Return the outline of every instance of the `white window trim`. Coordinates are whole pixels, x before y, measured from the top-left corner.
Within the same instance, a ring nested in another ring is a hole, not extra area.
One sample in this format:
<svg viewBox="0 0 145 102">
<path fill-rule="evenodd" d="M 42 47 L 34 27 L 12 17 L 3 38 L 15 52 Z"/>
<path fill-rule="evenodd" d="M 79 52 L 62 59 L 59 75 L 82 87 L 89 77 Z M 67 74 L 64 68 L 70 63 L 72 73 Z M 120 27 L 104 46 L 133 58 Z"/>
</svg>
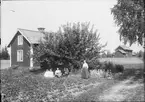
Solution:
<svg viewBox="0 0 145 102">
<path fill-rule="evenodd" d="M 33 55 L 33 46 L 31 44 L 30 49 L 30 56 L 31 56 L 30 59 L 30 68 L 34 67 L 33 66 L 33 57 L 31 55 Z"/>
<path fill-rule="evenodd" d="M 11 66 L 12 61 L 11 54 L 12 56 L 11 51 L 11 44 L 10 47 L 10 51 L 9 49 L 10 53 L 9 51 L 10 57 L 10 68 Z"/>
<path fill-rule="evenodd" d="M 23 62 L 23 50 L 17 50 L 17 62 Z"/>
<path fill-rule="evenodd" d="M 22 35 L 18 35 L 18 45 L 23 45 L 23 36 Z"/>
</svg>

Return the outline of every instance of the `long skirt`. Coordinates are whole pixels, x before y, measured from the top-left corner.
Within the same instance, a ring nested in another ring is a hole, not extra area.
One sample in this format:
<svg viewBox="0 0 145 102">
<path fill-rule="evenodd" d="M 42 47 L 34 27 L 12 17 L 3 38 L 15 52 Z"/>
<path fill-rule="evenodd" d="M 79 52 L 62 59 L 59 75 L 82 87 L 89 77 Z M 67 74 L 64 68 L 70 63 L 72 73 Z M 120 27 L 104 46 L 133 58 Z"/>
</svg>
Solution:
<svg viewBox="0 0 145 102">
<path fill-rule="evenodd" d="M 81 73 L 81 78 L 86 79 L 88 79 L 90 76 L 90 74 L 87 68 L 82 68 Z"/>
</svg>

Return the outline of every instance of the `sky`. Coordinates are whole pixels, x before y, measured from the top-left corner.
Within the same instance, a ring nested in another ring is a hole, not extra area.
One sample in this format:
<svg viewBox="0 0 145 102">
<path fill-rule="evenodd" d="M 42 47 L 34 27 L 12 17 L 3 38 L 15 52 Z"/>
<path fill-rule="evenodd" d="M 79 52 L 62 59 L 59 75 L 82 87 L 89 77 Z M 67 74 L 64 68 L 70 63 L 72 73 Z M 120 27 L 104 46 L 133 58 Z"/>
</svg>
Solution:
<svg viewBox="0 0 145 102">
<path fill-rule="evenodd" d="M 66 24 L 67 24 L 67 22 L 71 23 L 84 22 L 90 22 L 91 25 L 94 25 L 94 29 L 98 29 L 98 34 L 100 34 L 100 43 L 104 45 L 107 41 L 107 45 L 104 49 L 109 50 L 114 53 L 114 49 L 119 46 L 123 44 L 119 39 L 119 35 L 117 31 L 118 31 L 119 27 L 116 26 L 113 19 L 113 15 L 111 13 L 111 8 L 118 2 L 115 0 L 51 0 L 45 1 L 47 0 L 41 1 L 37 1 L 31 0 L 33 1 L 3 1 L 1 7 L 2 5 L 1 12 L 1 28 L 2 46 L 4 46 L 8 45 L 13 36 L 17 33 L 17 28 L 21 28 L 26 29 L 38 31 L 37 30 L 38 27 L 44 27 L 46 31 L 57 31 L 60 26 Z M 140 51 L 138 50 L 143 50 L 143 47 L 138 45 L 139 44 L 133 44 L 130 48 L 135 52 Z"/>
</svg>

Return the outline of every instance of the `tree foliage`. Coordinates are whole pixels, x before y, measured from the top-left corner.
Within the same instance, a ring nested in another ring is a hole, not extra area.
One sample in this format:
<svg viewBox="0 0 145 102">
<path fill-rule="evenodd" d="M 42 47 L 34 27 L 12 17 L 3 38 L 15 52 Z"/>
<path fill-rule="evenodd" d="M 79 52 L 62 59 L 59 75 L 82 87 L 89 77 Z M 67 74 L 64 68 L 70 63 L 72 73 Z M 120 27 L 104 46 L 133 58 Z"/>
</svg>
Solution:
<svg viewBox="0 0 145 102">
<path fill-rule="evenodd" d="M 101 48 L 105 46 L 106 45 L 103 45 L 99 44 L 99 34 L 97 34 L 97 30 L 94 31 L 93 26 L 90 29 L 90 24 L 88 23 L 76 23 L 70 24 L 72 23 L 67 23 L 66 25 L 62 25 L 57 32 L 45 32 L 44 35 L 45 35 L 43 39 L 44 40 L 41 40 L 39 45 L 36 47 L 35 48 L 33 57 L 34 57 L 35 62 L 39 63 L 44 62 L 50 65 L 55 64 L 63 63 L 63 65 L 66 61 L 66 63 L 70 63 L 74 66 L 78 64 L 75 63 L 80 62 L 80 61 L 85 59 L 90 60 L 93 58 L 98 56 L 101 50 Z M 52 67 L 51 65 L 50 67 Z"/>
<path fill-rule="evenodd" d="M 133 43 L 137 42 L 141 45 L 143 45 L 144 30 L 145 26 L 144 27 L 145 20 L 144 22 L 145 17 L 144 6 L 144 1 L 142 0 L 118 0 L 117 4 L 115 5 L 114 6 L 111 10 L 112 14 L 113 12 L 115 23 L 118 24 L 116 25 L 120 27 L 119 31 L 120 35 L 120 40 L 124 40 L 125 45 L 128 41 L 129 42 L 131 46 Z"/>
<path fill-rule="evenodd" d="M 0 53 L 0 59 L 8 60 L 10 56 L 9 55 L 7 48 L 8 47 L 4 47 L 4 49 L 3 47 Z"/>
</svg>

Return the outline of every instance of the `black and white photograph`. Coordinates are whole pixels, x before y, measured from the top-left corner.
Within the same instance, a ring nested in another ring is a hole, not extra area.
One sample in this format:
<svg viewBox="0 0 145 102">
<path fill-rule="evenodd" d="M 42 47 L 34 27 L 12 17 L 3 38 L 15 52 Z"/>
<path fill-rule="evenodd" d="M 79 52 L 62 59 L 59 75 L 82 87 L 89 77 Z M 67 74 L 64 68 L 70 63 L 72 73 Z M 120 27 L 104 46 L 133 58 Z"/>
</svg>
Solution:
<svg viewBox="0 0 145 102">
<path fill-rule="evenodd" d="M 145 102 L 144 78 L 145 74 L 144 63 L 145 57 L 144 53 L 145 47 L 145 11 L 144 0 L 1 0 L 0 7 L 0 58 L 1 94 L 1 101 L 4 102 Z"/>
</svg>

